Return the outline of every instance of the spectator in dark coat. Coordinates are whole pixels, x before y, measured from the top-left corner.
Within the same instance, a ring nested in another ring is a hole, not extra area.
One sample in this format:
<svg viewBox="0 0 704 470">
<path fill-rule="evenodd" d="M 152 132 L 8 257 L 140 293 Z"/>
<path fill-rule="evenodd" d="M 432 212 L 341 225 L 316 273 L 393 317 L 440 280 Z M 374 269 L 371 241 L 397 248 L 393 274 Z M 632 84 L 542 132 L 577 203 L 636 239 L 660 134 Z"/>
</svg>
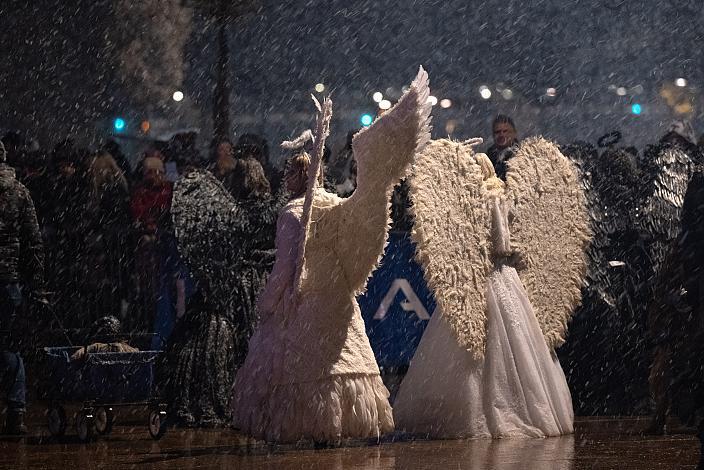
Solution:
<svg viewBox="0 0 704 470">
<path fill-rule="evenodd" d="M 659 278 L 658 286 L 660 315 L 658 323 L 650 325 L 658 330 L 657 342 L 667 346 L 669 353 L 668 362 L 662 368 L 669 378 L 667 388 L 672 410 L 686 424 L 697 426 L 702 451 L 698 469 L 704 469 L 704 398 L 704 366 L 701 359 L 704 355 L 704 173 L 696 171 L 690 183 L 685 197 L 682 215 L 682 229 L 672 252 Z"/>
<path fill-rule="evenodd" d="M 49 177 L 48 193 L 51 199 L 47 204 L 44 232 L 48 255 L 47 277 L 50 290 L 56 293 L 56 309 L 62 320 L 64 326 L 68 328 L 81 327 L 91 320 L 82 316 L 86 312 L 84 290 L 84 282 L 86 274 L 85 251 L 85 240 L 87 232 L 87 208 L 88 186 L 85 175 L 85 168 L 78 151 L 71 140 L 67 139 L 56 146 L 52 152 L 51 173 Z"/>
<path fill-rule="evenodd" d="M 14 170 L 5 163 L 6 157 L 4 146 L 0 142 L 0 329 L 2 337 L 0 344 L 0 383 L 5 390 L 7 397 L 7 413 L 5 432 L 11 434 L 25 434 L 24 415 L 26 403 L 24 366 L 16 342 L 17 331 L 14 322 L 16 315 L 20 314 L 23 302 L 22 285 L 26 287 L 32 298 L 43 300 L 43 250 L 41 237 L 32 200 L 28 190 L 16 180 Z"/>
<path fill-rule="evenodd" d="M 102 150 L 93 157 L 88 171 L 89 183 L 89 195 L 87 207 L 88 221 L 86 243 L 86 256 L 88 272 L 92 274 L 85 279 L 88 287 L 87 302 L 92 318 L 96 319 L 108 314 L 122 318 L 127 305 L 131 253 L 128 252 L 130 219 L 128 183 L 121 169 L 111 155 Z"/>
<path fill-rule="evenodd" d="M 161 244 L 162 235 L 167 233 L 172 193 L 172 184 L 165 179 L 165 169 L 164 164 L 160 159 L 153 157 L 147 157 L 142 161 L 143 179 L 133 190 L 130 202 L 130 208 L 136 231 L 137 241 L 135 261 L 136 281 L 136 310 L 134 318 L 129 319 L 126 326 L 130 331 L 143 330 L 153 323 L 156 313 L 158 294 L 160 287 L 160 274 L 163 261 L 163 252 Z"/>
<path fill-rule="evenodd" d="M 516 148 L 519 142 L 516 127 L 513 120 L 508 116 L 499 114 L 494 120 L 492 124 L 492 131 L 494 143 L 486 152 L 493 165 L 497 176 L 505 181 L 507 167 L 507 163 L 515 154 Z"/>
</svg>

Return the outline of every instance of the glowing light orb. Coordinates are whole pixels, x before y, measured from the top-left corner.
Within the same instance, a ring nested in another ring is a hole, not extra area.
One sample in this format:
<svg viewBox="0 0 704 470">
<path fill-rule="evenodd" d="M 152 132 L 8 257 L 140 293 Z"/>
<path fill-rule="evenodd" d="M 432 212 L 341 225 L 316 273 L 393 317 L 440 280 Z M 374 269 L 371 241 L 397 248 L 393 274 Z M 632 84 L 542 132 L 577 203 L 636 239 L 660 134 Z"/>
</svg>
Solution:
<svg viewBox="0 0 704 470">
<path fill-rule="evenodd" d="M 491 98 L 492 94 L 491 90 L 485 85 L 483 85 L 479 87 L 479 92 L 481 97 L 486 100 L 487 99 Z"/>
<path fill-rule="evenodd" d="M 388 100 L 381 100 L 378 104 L 379 108 L 383 110 L 387 110 L 391 108 L 392 105 L 390 101 Z"/>
<path fill-rule="evenodd" d="M 371 114 L 364 114 L 360 117 L 360 121 L 362 125 L 362 126 L 367 127 L 373 122 L 373 118 Z"/>
</svg>

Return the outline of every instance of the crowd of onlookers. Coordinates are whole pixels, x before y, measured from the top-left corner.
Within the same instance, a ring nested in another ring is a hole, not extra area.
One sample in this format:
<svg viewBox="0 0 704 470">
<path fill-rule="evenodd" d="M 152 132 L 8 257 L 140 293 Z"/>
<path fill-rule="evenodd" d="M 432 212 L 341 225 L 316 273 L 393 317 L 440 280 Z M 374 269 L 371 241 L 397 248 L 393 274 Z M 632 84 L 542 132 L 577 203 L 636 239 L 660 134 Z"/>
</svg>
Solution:
<svg viewBox="0 0 704 470">
<path fill-rule="evenodd" d="M 192 168 L 209 169 L 237 200 L 247 184 L 243 178 L 257 178 L 263 191 L 274 194 L 281 189 L 282 170 L 272 164 L 267 141 L 257 134 L 244 134 L 234 143 L 227 139 L 214 140 L 207 157 L 197 149 L 194 133 L 179 134 L 167 142 L 155 142 L 138 157 L 134 166 L 115 140 L 109 140 L 97 150 L 80 147 L 71 139 L 62 140 L 49 152 L 38 149 L 17 132 L 8 132 L 2 139 L 7 152 L 7 164 L 15 169 L 17 179 L 28 188 L 33 199 L 46 253 L 45 267 L 46 287 L 52 305 L 63 328 L 78 328 L 106 315 L 114 315 L 122 320 L 123 328 L 129 331 L 153 331 L 158 309 L 174 310 L 181 286 L 179 264 L 172 261 L 177 254 L 170 222 L 170 209 L 173 186 L 178 176 Z M 338 181 L 327 179 L 343 193 L 350 193 L 354 186 L 350 173 L 351 153 L 348 145 L 340 153 Z"/>
<path fill-rule="evenodd" d="M 237 325 L 238 317 L 255 312 L 253 300 L 272 262 L 276 216 L 263 216 L 263 211 L 275 212 L 287 198 L 284 169 L 274 166 L 267 141 L 257 134 L 243 134 L 234 142 L 227 139 L 214 139 L 206 156 L 196 145 L 196 133 L 178 134 L 167 142 L 155 142 L 129 159 L 115 140 L 109 140 L 96 150 L 82 148 L 69 138 L 61 141 L 46 153 L 16 132 L 7 132 L 2 139 L 6 161 L 1 167 L 12 170 L 33 200 L 39 228 L 37 237 L 43 245 L 43 263 L 33 263 L 34 275 L 45 278 L 35 300 L 53 312 L 34 327 L 45 328 L 41 342 L 63 341 L 67 336 L 53 335 L 52 331 L 81 330 L 92 324 L 100 331 L 107 316 L 112 329 L 128 333 L 154 333 L 149 349 L 166 349 L 167 366 L 162 367 L 179 422 L 188 425 L 210 425 L 224 418 L 229 387 L 233 345 L 239 340 L 234 330 L 250 331 L 256 319 L 245 329 Z M 584 142 L 562 147 L 564 154 L 578 165 L 590 201 L 607 201 L 612 208 L 592 220 L 599 228 L 589 253 L 591 266 L 589 283 L 596 296 L 593 300 L 586 289 L 584 304 L 572 323 L 573 339 L 560 352 L 579 412 L 590 414 L 613 410 L 621 414 L 644 411 L 649 405 L 634 405 L 636 396 L 647 396 L 647 390 L 631 390 L 625 398 L 616 395 L 610 381 L 616 370 L 604 369 L 614 355 L 608 352 L 586 361 L 588 354 L 620 343 L 631 356 L 629 370 L 623 372 L 623 381 L 644 388 L 650 353 L 645 341 L 647 296 L 658 277 L 652 257 L 665 258 L 665 245 L 678 234 L 669 234 L 667 239 L 653 244 L 638 222 L 645 199 L 636 194 L 641 188 L 672 191 L 668 175 L 677 169 L 660 167 L 655 155 L 667 148 L 679 148 L 696 167 L 704 161 L 692 128 L 686 122 L 675 122 L 657 144 L 642 150 L 618 146 L 619 133 L 606 134 L 595 147 Z M 233 302 L 219 303 L 210 286 L 196 284 L 194 273 L 181 257 L 171 216 L 173 187 L 181 176 L 197 169 L 208 169 L 235 200 L 243 204 L 260 227 L 243 235 L 261 242 L 241 240 L 229 243 L 252 244 L 252 264 L 239 266 L 241 277 L 228 295 Z M 350 131 L 344 147 L 333 156 L 328 148 L 324 149 L 325 189 L 346 198 L 356 189 L 356 171 Z M 520 143 L 516 126 L 510 116 L 498 115 L 492 125 L 493 143 L 486 151 L 501 179 Z M 391 197 L 392 231 L 409 231 L 413 224 L 407 186 L 402 180 Z M 601 273 L 603 257 L 609 261 L 623 261 L 630 268 Z M 632 254 L 634 246 L 662 246 L 662 253 Z M 201 375 L 213 363 L 222 374 Z M 602 317 L 591 311 L 603 303 L 608 304 Z M 219 389 L 219 394 L 207 394 L 197 386 Z M 12 369 L 12 356 L 0 362 Z M 608 300 L 605 291 L 613 291 L 613 303 Z M 641 265 L 652 266 L 645 277 Z M 608 328 L 594 321 L 613 322 Z M 608 330 L 614 333 L 606 339 L 601 333 Z"/>
</svg>

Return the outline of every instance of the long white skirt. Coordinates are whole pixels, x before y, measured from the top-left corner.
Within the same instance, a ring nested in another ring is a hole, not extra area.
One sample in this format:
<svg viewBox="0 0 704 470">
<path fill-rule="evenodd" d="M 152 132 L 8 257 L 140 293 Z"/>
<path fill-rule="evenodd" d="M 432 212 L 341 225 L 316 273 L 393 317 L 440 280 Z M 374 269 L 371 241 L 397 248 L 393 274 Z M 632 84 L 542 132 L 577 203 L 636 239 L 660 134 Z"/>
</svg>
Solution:
<svg viewBox="0 0 704 470">
<path fill-rule="evenodd" d="M 556 356 L 548 348 L 528 298 L 516 271 L 512 267 L 502 266 L 490 275 L 487 292 L 487 337 L 486 352 L 483 361 L 473 360 L 470 354 L 458 344 L 448 324 L 439 311 L 432 317 L 401 386 L 394 405 L 394 416 L 397 429 L 438 438 L 493 437 L 544 437 L 573 433 L 573 412 L 571 398 L 564 374 Z"/>
</svg>

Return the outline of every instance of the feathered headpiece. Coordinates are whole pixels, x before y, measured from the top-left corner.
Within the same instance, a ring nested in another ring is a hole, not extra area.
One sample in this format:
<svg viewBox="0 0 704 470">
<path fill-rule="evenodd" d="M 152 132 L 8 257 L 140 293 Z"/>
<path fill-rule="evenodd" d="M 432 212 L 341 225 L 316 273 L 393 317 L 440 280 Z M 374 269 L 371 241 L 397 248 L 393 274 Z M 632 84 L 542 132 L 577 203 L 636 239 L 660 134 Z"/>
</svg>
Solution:
<svg viewBox="0 0 704 470">
<path fill-rule="evenodd" d="M 294 139 L 289 141 L 285 141 L 281 143 L 281 148 L 289 150 L 293 150 L 304 149 L 309 142 L 314 143 L 315 139 L 311 130 L 307 128 L 301 135 Z"/>
</svg>

